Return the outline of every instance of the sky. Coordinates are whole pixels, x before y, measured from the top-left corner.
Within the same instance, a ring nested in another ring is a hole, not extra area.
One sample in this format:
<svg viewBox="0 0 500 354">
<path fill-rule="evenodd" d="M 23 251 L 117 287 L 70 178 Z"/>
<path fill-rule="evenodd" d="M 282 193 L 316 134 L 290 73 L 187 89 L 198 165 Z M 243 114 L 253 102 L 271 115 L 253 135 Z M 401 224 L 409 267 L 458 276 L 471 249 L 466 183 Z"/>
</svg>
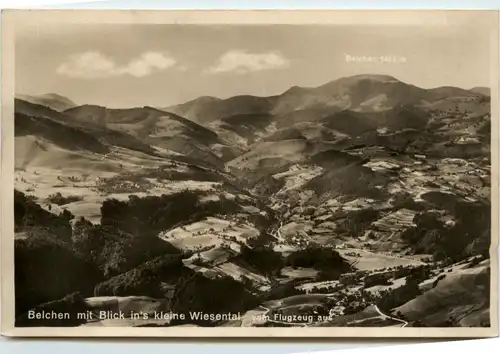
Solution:
<svg viewBox="0 0 500 354">
<path fill-rule="evenodd" d="M 430 26 L 316 25 L 219 25 L 150 24 L 93 24 L 43 25 L 16 30 L 15 69 L 15 89 L 17 94 L 32 94 L 57 93 L 69 98 L 78 104 L 96 104 L 114 108 L 141 106 L 163 107 L 188 101 L 200 96 L 212 96 L 223 98 L 245 94 L 268 96 L 282 93 L 292 86 L 314 87 L 345 76 L 370 73 L 391 75 L 402 81 L 421 87 L 455 86 L 465 88 L 477 86 L 490 86 L 490 40 L 487 32 L 479 26 L 442 26 L 435 28 Z"/>
</svg>

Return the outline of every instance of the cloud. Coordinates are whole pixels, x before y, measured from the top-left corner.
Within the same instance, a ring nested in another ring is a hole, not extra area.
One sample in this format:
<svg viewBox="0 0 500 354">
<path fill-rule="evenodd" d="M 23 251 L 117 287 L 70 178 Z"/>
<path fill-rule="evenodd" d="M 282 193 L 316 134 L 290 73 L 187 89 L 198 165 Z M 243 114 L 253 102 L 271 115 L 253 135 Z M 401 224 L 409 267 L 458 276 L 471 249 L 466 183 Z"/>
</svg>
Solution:
<svg viewBox="0 0 500 354">
<path fill-rule="evenodd" d="M 89 79 L 106 78 L 127 75 L 135 77 L 142 77 L 174 67 L 177 64 L 176 60 L 163 53 L 157 52 L 147 52 L 143 53 L 138 57 L 130 61 L 125 65 L 119 66 L 113 59 L 98 52 L 91 51 L 75 54 L 69 57 L 67 61 L 62 63 L 57 69 L 58 74 L 76 78 Z"/>
<path fill-rule="evenodd" d="M 241 50 L 230 50 L 225 53 L 216 61 L 215 65 L 208 69 L 208 72 L 213 73 L 218 73 L 231 72 L 241 74 L 258 71 L 289 68 L 290 64 L 288 59 L 278 52 L 252 53 Z"/>
<path fill-rule="evenodd" d="M 57 73 L 68 76 L 73 77 L 92 78 L 107 77 L 115 75 L 117 72 L 116 62 L 98 52 L 86 52 L 72 55 L 69 60 L 61 64 L 57 69 Z"/>
<path fill-rule="evenodd" d="M 151 74 L 155 71 L 162 71 L 174 66 L 176 62 L 173 58 L 165 56 L 164 54 L 156 52 L 148 52 L 142 54 L 139 58 L 132 60 L 128 65 L 121 69 L 123 72 L 133 76 L 138 77 L 146 76 Z"/>
</svg>

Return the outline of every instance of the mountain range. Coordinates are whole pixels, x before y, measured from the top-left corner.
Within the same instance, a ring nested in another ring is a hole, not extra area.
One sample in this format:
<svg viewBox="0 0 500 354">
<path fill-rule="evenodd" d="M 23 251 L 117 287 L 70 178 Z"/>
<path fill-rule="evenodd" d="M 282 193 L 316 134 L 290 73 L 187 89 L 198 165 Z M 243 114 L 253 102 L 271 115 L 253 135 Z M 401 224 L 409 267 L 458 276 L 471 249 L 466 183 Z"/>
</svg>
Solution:
<svg viewBox="0 0 500 354">
<path fill-rule="evenodd" d="M 283 116 L 297 111 L 322 110 L 330 114 L 343 110 L 348 110 L 360 112 L 378 112 L 409 104 L 418 105 L 425 105 L 450 96 L 456 96 L 467 97 L 474 96 L 479 92 L 452 87 L 440 87 L 432 89 L 425 89 L 404 83 L 390 76 L 380 75 L 357 75 L 339 79 L 314 88 L 293 87 L 279 95 L 269 97 L 243 96 L 237 96 L 226 99 L 220 99 L 212 97 L 203 97 L 175 106 L 165 107 L 164 110 L 173 112 L 197 122 L 206 123 L 236 114 L 273 114 L 278 121 Z"/>
</svg>

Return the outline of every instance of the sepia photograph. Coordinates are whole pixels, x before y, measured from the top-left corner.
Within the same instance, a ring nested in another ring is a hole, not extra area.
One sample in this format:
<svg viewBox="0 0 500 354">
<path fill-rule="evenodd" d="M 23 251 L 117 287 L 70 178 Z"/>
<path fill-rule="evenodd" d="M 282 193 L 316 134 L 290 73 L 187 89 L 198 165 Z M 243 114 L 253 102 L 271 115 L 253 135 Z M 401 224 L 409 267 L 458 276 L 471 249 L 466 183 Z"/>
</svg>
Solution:
<svg viewBox="0 0 500 354">
<path fill-rule="evenodd" d="M 485 11 L 367 11 L 363 12 L 333 11 L 8 11 L 2 13 L 2 265 L 2 334 L 28 336 L 70 336 L 365 337 L 485 337 L 498 335 L 497 301 L 498 173 L 498 13 Z"/>
</svg>

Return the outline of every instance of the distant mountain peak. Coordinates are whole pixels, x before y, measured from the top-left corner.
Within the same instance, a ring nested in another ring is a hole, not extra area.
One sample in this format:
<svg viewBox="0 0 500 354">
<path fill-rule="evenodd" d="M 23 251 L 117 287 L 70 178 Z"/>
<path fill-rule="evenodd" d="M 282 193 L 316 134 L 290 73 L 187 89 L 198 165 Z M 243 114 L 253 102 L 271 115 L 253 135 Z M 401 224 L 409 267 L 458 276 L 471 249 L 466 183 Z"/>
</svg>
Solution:
<svg viewBox="0 0 500 354">
<path fill-rule="evenodd" d="M 16 94 L 16 97 L 25 101 L 35 104 L 41 105 L 52 109 L 56 111 L 62 112 L 63 111 L 77 106 L 77 104 L 68 98 L 59 94 L 55 93 L 45 93 L 47 94 L 36 95 Z"/>
<path fill-rule="evenodd" d="M 66 97 L 57 93 L 47 93 L 39 96 L 40 97 L 53 98 L 69 100 L 70 99 Z"/>
<path fill-rule="evenodd" d="M 385 82 L 397 82 L 401 81 L 399 80 L 394 77 L 389 75 L 377 74 L 356 74 L 358 75 L 347 76 L 349 77 L 344 77 L 340 80 L 346 79 L 355 80 L 369 80 Z"/>
<path fill-rule="evenodd" d="M 298 94 L 302 93 L 305 89 L 304 87 L 296 86 L 291 86 L 289 89 L 284 92 L 284 94 Z"/>
<path fill-rule="evenodd" d="M 76 109 L 106 109 L 106 107 L 98 105 L 92 104 L 84 104 L 73 108 Z"/>
<path fill-rule="evenodd" d="M 479 86 L 477 86 L 472 88 L 471 87 L 470 91 L 484 95 L 489 96 L 491 95 L 491 92 L 489 87 Z"/>
<path fill-rule="evenodd" d="M 359 84 L 364 82 L 368 82 L 384 84 L 397 83 L 401 83 L 401 81 L 392 76 L 379 74 L 358 74 L 356 75 L 348 76 L 333 80 L 329 82 L 318 87 L 319 90 L 329 89 L 341 86 L 355 86 Z"/>
<path fill-rule="evenodd" d="M 216 97 L 210 96 L 201 96 L 199 97 L 187 102 L 188 103 L 195 103 L 193 102 L 202 103 L 207 103 L 215 101 L 220 101 L 221 99 Z"/>
</svg>

